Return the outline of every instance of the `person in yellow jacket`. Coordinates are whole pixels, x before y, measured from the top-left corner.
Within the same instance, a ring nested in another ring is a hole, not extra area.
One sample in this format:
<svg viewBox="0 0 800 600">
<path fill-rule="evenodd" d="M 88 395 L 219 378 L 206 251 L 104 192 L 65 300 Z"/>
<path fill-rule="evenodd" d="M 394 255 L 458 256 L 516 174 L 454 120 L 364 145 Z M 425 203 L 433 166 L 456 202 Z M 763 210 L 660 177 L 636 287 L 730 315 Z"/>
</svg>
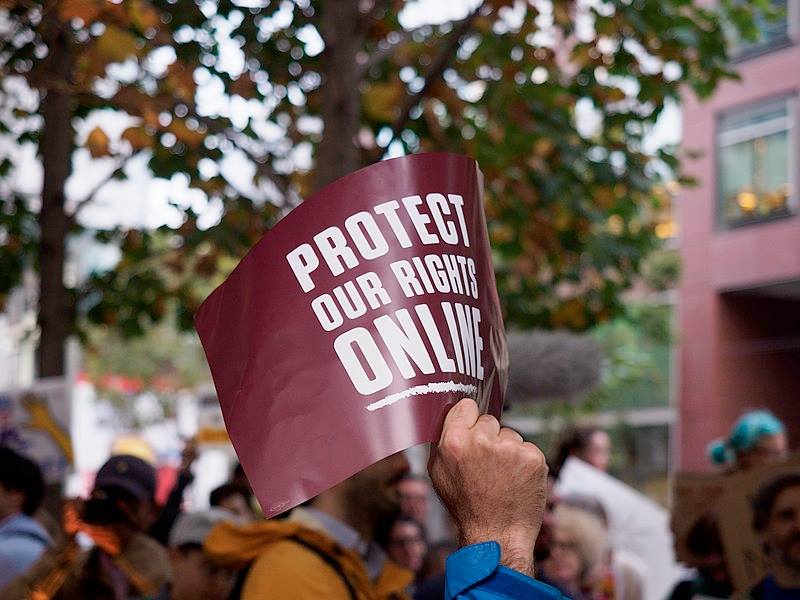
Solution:
<svg viewBox="0 0 800 600">
<path fill-rule="evenodd" d="M 399 508 L 398 482 L 408 471 L 408 464 L 403 454 L 399 453 L 380 461 L 313 499 L 308 507 L 297 507 L 285 521 L 274 520 L 237 526 L 231 523 L 221 523 L 212 530 L 204 544 L 205 552 L 218 563 L 245 569 L 240 598 L 246 600 L 289 598 L 296 600 L 406 600 L 406 590 L 413 580 L 413 574 L 390 561 L 373 539 L 375 527 Z"/>
</svg>

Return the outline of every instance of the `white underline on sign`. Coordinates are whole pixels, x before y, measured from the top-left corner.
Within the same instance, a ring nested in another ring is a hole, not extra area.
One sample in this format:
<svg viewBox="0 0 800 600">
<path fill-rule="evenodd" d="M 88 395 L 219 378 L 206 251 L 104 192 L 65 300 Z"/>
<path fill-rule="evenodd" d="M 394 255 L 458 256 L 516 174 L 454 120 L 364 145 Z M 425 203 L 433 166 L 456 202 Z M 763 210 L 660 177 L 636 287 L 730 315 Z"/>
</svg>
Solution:
<svg viewBox="0 0 800 600">
<path fill-rule="evenodd" d="M 436 382 L 412 387 L 406 390 L 388 396 L 370 404 L 366 408 L 370 411 L 374 411 L 393 404 L 408 397 L 432 393 L 455 392 L 461 392 L 468 395 L 474 395 L 477 391 L 476 385 L 459 383 L 452 381 L 446 382 Z"/>
</svg>

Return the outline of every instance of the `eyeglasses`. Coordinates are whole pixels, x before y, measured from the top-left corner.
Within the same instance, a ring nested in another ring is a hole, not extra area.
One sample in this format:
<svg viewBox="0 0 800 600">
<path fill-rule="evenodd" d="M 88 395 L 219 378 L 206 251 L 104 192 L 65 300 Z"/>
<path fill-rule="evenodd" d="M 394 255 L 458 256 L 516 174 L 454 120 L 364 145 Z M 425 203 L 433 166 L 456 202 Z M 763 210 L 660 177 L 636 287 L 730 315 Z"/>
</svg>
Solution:
<svg viewBox="0 0 800 600">
<path fill-rule="evenodd" d="M 389 545 L 396 546 L 408 546 L 416 544 L 424 544 L 425 540 L 421 537 L 408 537 L 404 538 L 394 538 L 389 540 Z"/>
<path fill-rule="evenodd" d="M 551 540 L 550 545 L 551 549 L 559 549 L 563 550 L 577 553 L 579 549 L 577 542 L 571 541 L 561 541 Z"/>
</svg>

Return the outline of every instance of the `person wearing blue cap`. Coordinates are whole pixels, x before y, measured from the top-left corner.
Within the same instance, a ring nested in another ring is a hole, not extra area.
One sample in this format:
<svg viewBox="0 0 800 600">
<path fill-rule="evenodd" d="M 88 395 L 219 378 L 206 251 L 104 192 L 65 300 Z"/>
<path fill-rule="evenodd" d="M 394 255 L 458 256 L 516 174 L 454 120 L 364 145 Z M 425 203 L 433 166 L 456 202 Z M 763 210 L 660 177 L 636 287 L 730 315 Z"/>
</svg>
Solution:
<svg viewBox="0 0 800 600">
<path fill-rule="evenodd" d="M 708 455 L 712 462 L 729 472 L 743 471 L 754 467 L 784 461 L 788 455 L 788 445 L 784 424 L 768 410 L 754 410 L 743 414 L 734 425 L 727 439 L 717 439 L 708 446 Z"/>
</svg>

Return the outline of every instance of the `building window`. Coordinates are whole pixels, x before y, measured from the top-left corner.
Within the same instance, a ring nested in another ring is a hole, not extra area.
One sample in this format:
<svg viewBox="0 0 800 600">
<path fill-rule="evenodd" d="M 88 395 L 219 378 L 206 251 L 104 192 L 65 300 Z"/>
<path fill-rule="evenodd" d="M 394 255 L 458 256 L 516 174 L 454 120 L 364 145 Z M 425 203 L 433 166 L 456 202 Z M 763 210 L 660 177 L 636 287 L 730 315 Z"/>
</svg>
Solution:
<svg viewBox="0 0 800 600">
<path fill-rule="evenodd" d="M 732 227 L 788 215 L 792 212 L 790 208 L 791 141 L 792 103 L 788 98 L 751 109 L 723 115 L 718 122 L 717 146 L 719 170 L 719 197 L 718 201 L 720 222 L 723 227 Z"/>
<path fill-rule="evenodd" d="M 777 13 L 776 17 L 768 18 L 759 10 L 755 9 L 753 17 L 759 34 L 755 41 L 747 41 L 740 39 L 732 32 L 733 28 L 731 26 L 730 43 L 730 52 L 732 57 L 737 60 L 743 60 L 787 45 L 791 43 L 792 2 L 797 0 L 772 0 L 771 4 Z"/>
<path fill-rule="evenodd" d="M 654 226 L 654 230 L 657 237 L 663 240 L 668 240 L 676 238 L 679 233 L 679 228 L 676 216 L 674 203 L 680 191 L 680 184 L 674 180 L 669 180 L 664 185 L 658 184 L 653 187 L 653 193 L 655 200 L 655 208 L 653 216 Z"/>
</svg>

